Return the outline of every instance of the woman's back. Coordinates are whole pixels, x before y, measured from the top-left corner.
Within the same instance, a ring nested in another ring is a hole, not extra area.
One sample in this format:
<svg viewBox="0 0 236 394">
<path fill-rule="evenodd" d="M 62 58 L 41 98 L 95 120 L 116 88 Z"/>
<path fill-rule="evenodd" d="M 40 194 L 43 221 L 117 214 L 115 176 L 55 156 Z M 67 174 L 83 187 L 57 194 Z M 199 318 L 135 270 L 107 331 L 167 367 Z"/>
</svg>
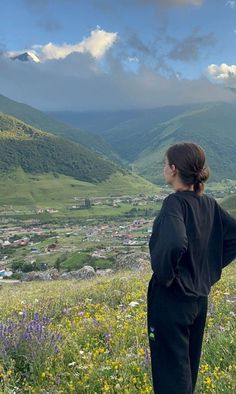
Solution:
<svg viewBox="0 0 236 394">
<path fill-rule="evenodd" d="M 220 279 L 223 268 L 236 258 L 236 220 L 231 216 L 211 197 L 204 194 L 204 185 L 209 176 L 209 169 L 205 164 L 205 154 L 203 149 L 197 144 L 190 142 L 180 142 L 171 146 L 165 154 L 163 171 L 166 182 L 176 191 L 165 198 L 160 212 L 154 221 L 152 234 L 149 243 L 153 274 L 148 286 L 147 299 L 147 321 L 151 360 L 154 392 L 160 394 L 193 394 L 196 385 L 208 305 L 208 295 L 212 285 Z"/>
<path fill-rule="evenodd" d="M 178 191 L 171 194 L 165 199 L 161 210 L 153 225 L 153 233 L 149 243 L 153 269 L 156 281 L 168 286 L 171 285 L 175 288 L 176 293 L 185 297 L 192 299 L 208 295 L 212 285 L 220 279 L 223 267 L 227 265 L 232 259 L 231 253 L 236 251 L 236 241 L 235 237 L 236 229 L 236 220 L 231 217 L 228 213 L 221 208 L 214 198 L 204 194 L 199 195 L 193 191 Z M 179 255 L 178 262 L 176 265 L 176 255 Z M 170 252 L 172 249 L 172 256 Z"/>
</svg>

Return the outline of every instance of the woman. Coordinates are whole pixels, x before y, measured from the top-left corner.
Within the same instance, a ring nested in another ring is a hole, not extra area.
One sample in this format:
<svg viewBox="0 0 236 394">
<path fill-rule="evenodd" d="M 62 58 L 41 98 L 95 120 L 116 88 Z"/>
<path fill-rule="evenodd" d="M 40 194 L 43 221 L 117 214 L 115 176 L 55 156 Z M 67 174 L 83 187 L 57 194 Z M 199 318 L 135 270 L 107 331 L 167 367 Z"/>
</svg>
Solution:
<svg viewBox="0 0 236 394">
<path fill-rule="evenodd" d="M 197 378 L 208 305 L 208 295 L 212 285 L 220 279 L 222 270 L 226 266 L 236 257 L 236 220 L 220 207 L 214 198 L 204 194 L 204 183 L 208 179 L 209 171 L 205 164 L 205 155 L 203 150 L 199 145 L 189 142 L 183 142 L 172 145 L 165 154 L 164 169 L 164 174 L 166 181 L 176 191 L 165 198 L 160 212 L 154 221 L 152 234 L 149 243 L 153 274 L 149 282 L 147 298 L 147 321 L 154 392 L 160 394 L 190 394 L 194 392 Z"/>
</svg>

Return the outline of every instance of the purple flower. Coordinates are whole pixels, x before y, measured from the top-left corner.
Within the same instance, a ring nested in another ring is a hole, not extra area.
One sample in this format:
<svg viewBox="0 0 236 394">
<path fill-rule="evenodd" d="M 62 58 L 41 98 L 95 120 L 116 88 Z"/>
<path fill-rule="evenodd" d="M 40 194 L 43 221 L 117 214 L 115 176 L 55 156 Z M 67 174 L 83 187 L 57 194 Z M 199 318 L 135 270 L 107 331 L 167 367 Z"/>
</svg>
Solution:
<svg viewBox="0 0 236 394">
<path fill-rule="evenodd" d="M 93 318 L 93 322 L 95 326 L 99 326 L 100 324 L 100 322 L 95 318 Z"/>
</svg>

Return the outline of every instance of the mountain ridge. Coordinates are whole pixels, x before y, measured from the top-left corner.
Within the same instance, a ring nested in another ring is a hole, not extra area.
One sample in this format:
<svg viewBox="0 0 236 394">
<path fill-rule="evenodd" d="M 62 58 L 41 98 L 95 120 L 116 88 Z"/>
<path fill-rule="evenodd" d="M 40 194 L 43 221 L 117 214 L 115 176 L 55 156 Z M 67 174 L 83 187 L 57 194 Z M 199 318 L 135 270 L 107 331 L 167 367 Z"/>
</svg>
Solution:
<svg viewBox="0 0 236 394">
<path fill-rule="evenodd" d="M 27 172 L 39 173 L 52 171 L 71 176 L 77 179 L 93 182 L 98 182 L 105 179 L 115 171 L 115 165 L 107 160 L 102 159 L 97 155 L 86 148 L 57 136 L 37 129 L 9 115 L 0 112 L 0 170 L 5 171 L 20 166 Z"/>
<path fill-rule="evenodd" d="M 234 159 L 236 148 L 236 134 L 235 130 L 236 120 L 236 105 L 233 103 L 225 103 L 218 102 L 214 103 L 197 104 L 186 106 L 166 107 L 155 110 L 137 111 L 129 111 L 125 114 L 121 114 L 120 121 L 116 119 L 112 126 L 101 132 L 99 121 L 97 126 L 100 133 L 112 147 L 112 148 L 127 165 L 131 166 L 136 172 L 152 182 L 165 182 L 162 173 L 162 164 L 163 156 L 166 150 L 171 144 L 182 141 L 192 141 L 201 144 L 206 152 L 208 163 L 211 169 L 211 180 L 216 181 L 227 178 L 231 179 L 235 179 L 236 175 L 236 164 L 234 164 Z M 87 119 L 88 125 L 93 115 L 92 111 Z M 86 120 L 86 116 L 82 123 L 85 127 Z M 107 122 L 101 119 L 101 125 Z M 95 118 L 98 122 L 99 119 L 95 113 Z M 109 117 L 109 113 L 103 115 Z"/>
<path fill-rule="evenodd" d="M 123 163 L 114 152 L 108 143 L 99 136 L 90 133 L 63 123 L 32 107 L 26 104 L 17 102 L 0 94 L 0 112 L 2 112 L 15 117 L 20 120 L 34 127 L 54 134 L 80 144 L 87 148 L 91 149 L 98 153 L 101 157 L 106 157 L 120 165 Z"/>
</svg>

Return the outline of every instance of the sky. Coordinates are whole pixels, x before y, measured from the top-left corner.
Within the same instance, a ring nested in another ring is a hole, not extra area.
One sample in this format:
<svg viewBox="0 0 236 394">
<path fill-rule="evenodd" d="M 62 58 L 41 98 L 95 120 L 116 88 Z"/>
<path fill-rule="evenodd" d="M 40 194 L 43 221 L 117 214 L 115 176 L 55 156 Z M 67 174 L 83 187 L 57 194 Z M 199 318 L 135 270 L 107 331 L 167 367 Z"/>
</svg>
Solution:
<svg viewBox="0 0 236 394">
<path fill-rule="evenodd" d="M 230 102 L 235 100 L 236 82 L 236 1 L 217 0 L 24 0 L 1 0 L 0 29 L 0 93 L 14 100 L 23 102 L 42 110 L 69 110 L 73 111 L 104 110 L 115 110 L 139 108 L 154 108 L 160 106 L 200 102 L 223 101 Z M 26 51 L 38 56 L 39 62 L 23 62 L 11 58 Z"/>
</svg>

